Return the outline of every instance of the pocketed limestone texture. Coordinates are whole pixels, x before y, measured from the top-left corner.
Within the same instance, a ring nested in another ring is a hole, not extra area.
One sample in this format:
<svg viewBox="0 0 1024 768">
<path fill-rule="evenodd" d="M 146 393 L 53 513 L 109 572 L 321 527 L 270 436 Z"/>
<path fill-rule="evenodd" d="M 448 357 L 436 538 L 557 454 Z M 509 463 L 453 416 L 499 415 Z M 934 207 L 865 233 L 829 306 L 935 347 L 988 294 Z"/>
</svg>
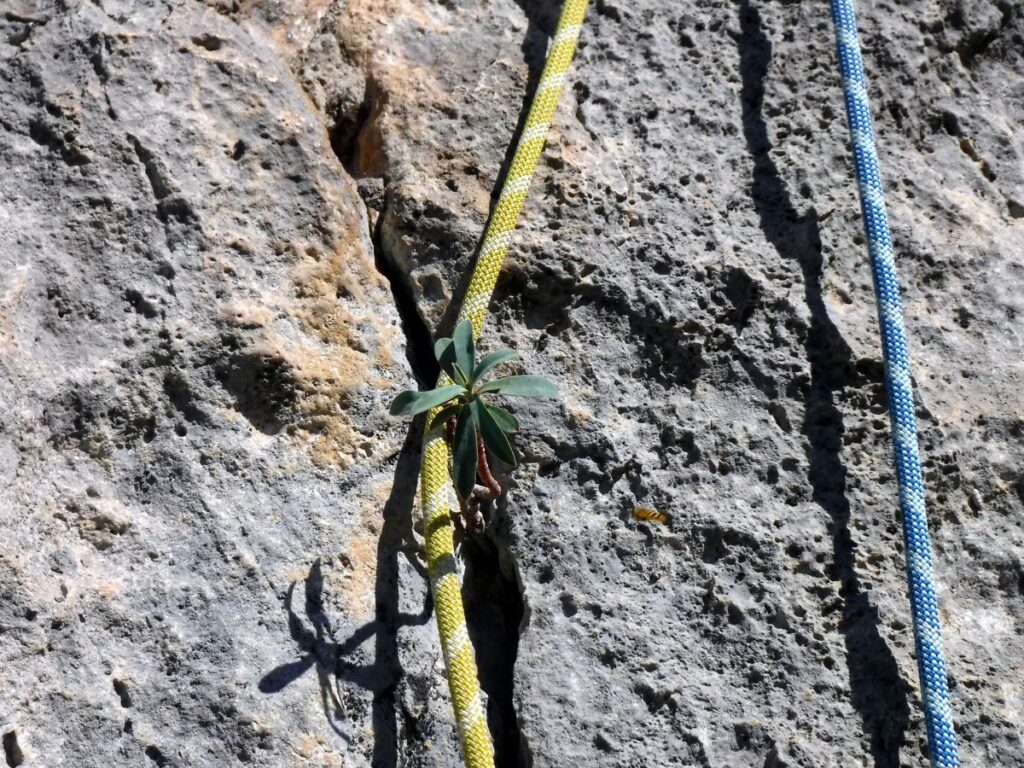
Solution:
<svg viewBox="0 0 1024 768">
<path fill-rule="evenodd" d="M 414 520 L 419 436 L 385 414 L 392 396 L 433 376 L 430 335 L 446 334 L 558 16 L 557 2 L 364 0 L 305 2 L 16 2 L 0 10 L 0 521 L 0 734 L 9 766 L 457 766 L 459 757 Z M 594 1 L 544 155 L 496 292 L 483 348 L 515 347 L 522 370 L 558 381 L 563 402 L 518 401 L 520 461 L 482 539 L 464 543 L 464 593 L 500 766 L 925 767 L 928 763 L 912 641 L 878 332 L 827 2 Z M 948 667 L 964 766 L 1024 763 L 1024 412 L 1022 408 L 1024 281 L 1024 11 L 1018 3 L 862 3 L 861 32 L 910 339 Z M 667 526 L 633 518 L 636 505 L 667 512 Z"/>
</svg>

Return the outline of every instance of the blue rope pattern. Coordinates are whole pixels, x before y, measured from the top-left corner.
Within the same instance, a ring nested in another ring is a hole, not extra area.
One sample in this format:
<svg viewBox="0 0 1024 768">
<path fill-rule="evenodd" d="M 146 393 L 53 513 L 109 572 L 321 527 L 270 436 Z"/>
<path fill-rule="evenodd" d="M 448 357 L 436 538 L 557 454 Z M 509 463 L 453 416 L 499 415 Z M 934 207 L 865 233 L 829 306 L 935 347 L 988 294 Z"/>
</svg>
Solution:
<svg viewBox="0 0 1024 768">
<path fill-rule="evenodd" d="M 933 768 L 958 768 L 960 764 L 946 676 L 932 568 L 932 559 L 910 372 L 898 281 L 884 200 L 854 8 L 851 0 L 831 0 L 831 5 L 856 172 L 878 306 L 883 345 L 893 438 L 918 665 Z"/>
</svg>

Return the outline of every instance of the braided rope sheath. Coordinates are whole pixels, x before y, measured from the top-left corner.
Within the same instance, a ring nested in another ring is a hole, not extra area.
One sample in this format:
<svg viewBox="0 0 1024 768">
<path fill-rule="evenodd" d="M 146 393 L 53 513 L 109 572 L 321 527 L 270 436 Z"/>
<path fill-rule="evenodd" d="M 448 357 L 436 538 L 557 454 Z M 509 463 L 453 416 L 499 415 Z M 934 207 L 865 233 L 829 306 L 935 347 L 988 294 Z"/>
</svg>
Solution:
<svg viewBox="0 0 1024 768">
<path fill-rule="evenodd" d="M 465 764 L 469 768 L 490 768 L 494 766 L 493 750 L 482 704 L 474 654 L 466 625 L 457 565 L 454 553 L 449 503 L 448 451 L 441 426 L 431 424 L 439 408 L 428 414 L 428 427 L 424 440 L 420 487 L 426 539 L 426 554 L 441 645 Z M 514 229 L 524 204 L 530 182 L 540 156 L 575 50 L 588 0 L 566 0 L 529 113 L 495 209 L 489 223 L 458 319 L 472 321 L 475 337 L 479 337 L 485 321 L 491 296 Z M 443 373 L 437 386 L 453 383 Z"/>
<path fill-rule="evenodd" d="M 832 11 L 856 172 L 878 306 L 894 442 L 895 462 L 902 517 L 911 604 L 921 687 L 933 768 L 954 768 L 960 766 L 944 661 L 932 566 L 932 553 L 925 506 L 925 500 L 910 372 L 899 287 L 884 200 L 854 8 L 851 0 L 831 0 Z"/>
</svg>

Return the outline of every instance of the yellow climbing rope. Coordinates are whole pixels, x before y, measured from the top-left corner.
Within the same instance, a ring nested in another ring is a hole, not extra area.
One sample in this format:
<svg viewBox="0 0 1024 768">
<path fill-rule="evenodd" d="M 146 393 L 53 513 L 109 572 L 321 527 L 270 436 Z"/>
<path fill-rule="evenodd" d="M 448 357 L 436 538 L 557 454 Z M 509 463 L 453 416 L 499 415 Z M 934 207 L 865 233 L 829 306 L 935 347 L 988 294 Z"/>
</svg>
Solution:
<svg viewBox="0 0 1024 768">
<path fill-rule="evenodd" d="M 428 414 L 428 427 L 424 440 L 420 485 L 426 542 L 426 554 L 440 639 L 464 761 L 468 768 L 493 768 L 493 751 L 481 697 L 473 648 L 468 635 L 453 544 L 453 532 L 449 509 L 448 449 L 440 426 L 431 424 L 439 408 Z M 487 228 L 476 265 L 457 321 L 471 320 L 476 338 L 482 331 L 492 293 L 513 231 L 516 225 L 573 57 L 587 5 L 587 0 L 566 0 L 528 116 L 495 210 Z M 438 387 L 453 383 L 442 372 Z"/>
</svg>

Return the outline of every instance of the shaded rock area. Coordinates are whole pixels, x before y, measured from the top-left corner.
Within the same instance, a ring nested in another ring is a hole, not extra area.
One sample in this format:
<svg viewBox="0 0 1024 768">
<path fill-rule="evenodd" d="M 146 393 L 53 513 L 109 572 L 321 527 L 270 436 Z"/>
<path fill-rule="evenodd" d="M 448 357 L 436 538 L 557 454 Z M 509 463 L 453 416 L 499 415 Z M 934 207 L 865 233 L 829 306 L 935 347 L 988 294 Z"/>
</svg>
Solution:
<svg viewBox="0 0 1024 768">
<path fill-rule="evenodd" d="M 457 766 L 458 753 L 414 521 L 419 436 L 385 414 L 393 394 L 434 377 L 430 337 L 450 331 L 457 301 L 558 16 L 557 2 L 376 0 L 15 3 L 0 8 L 0 524 L 0 733 L 7 766 Z M 564 402 L 519 402 L 521 467 L 502 476 L 511 490 L 491 511 L 487 536 L 463 543 L 466 606 L 501 768 L 553 765 L 924 768 L 928 763 L 912 640 L 873 295 L 853 182 L 827 3 L 596 0 L 499 286 L 484 346 L 517 348 L 523 369 L 558 381 Z M 948 665 L 965 766 L 1024 763 L 1024 414 L 1021 408 L 1024 294 L 1024 9 L 1016 2 L 863 3 L 860 21 L 910 335 Z M 670 514 L 667 527 L 631 518 L 640 503 Z"/>
</svg>

